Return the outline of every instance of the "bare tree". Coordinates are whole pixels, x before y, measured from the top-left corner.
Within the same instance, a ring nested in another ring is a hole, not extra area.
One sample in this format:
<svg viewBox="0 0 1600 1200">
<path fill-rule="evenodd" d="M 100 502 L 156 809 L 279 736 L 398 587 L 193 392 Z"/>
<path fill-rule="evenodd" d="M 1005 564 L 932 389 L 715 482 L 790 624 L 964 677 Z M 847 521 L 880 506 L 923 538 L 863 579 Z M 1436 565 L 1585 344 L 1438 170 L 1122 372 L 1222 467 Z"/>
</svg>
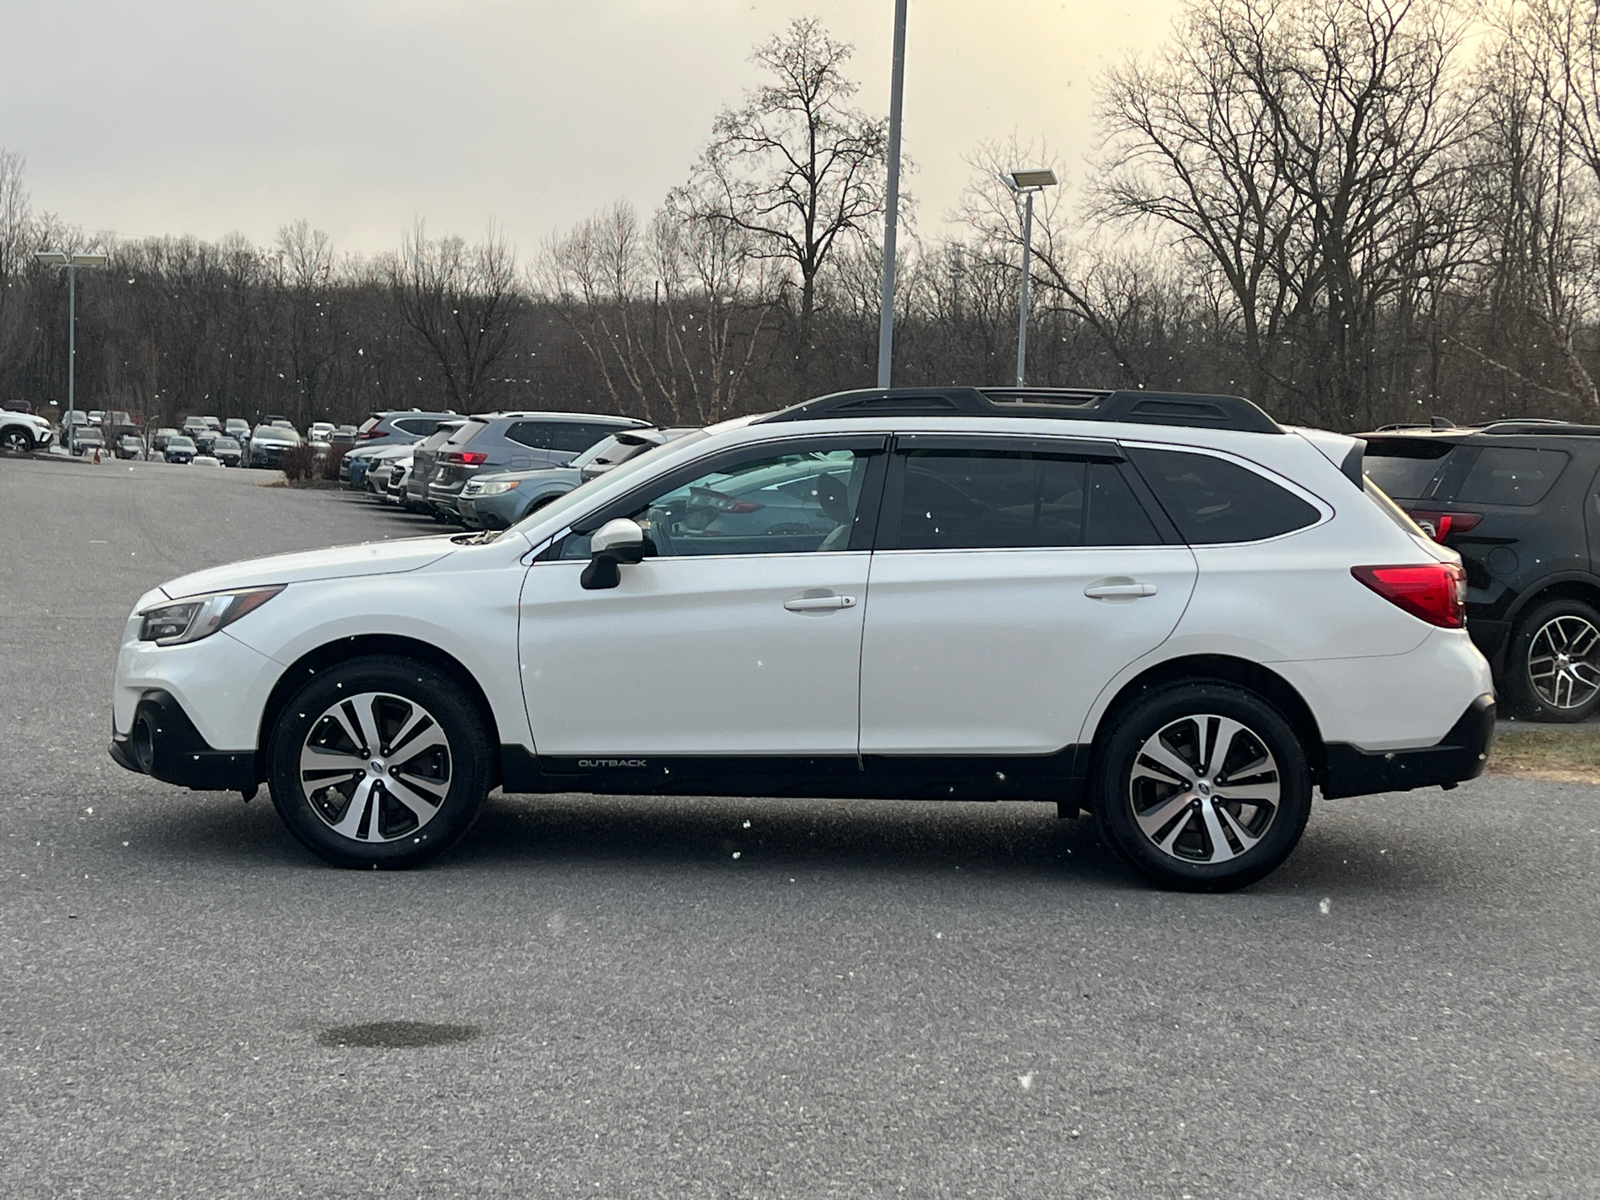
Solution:
<svg viewBox="0 0 1600 1200">
<path fill-rule="evenodd" d="M 803 394 L 808 387 L 819 276 L 842 239 L 861 237 L 885 211 L 886 122 L 850 105 L 858 86 L 843 73 L 854 46 L 833 40 L 817 19 L 802 18 L 757 47 L 752 57 L 773 79 L 747 94 L 741 107 L 724 110 L 715 122 L 712 138 L 695 167 L 691 189 L 708 219 L 730 225 L 750 235 L 750 252 L 791 270 L 800 290 L 792 331 L 795 390 Z"/>
<path fill-rule="evenodd" d="M 1375 358 L 1380 329 L 1409 317 L 1419 286 L 1464 249 L 1466 224 L 1454 179 L 1463 169 L 1467 122 L 1450 74 L 1460 25 L 1439 0 L 1196 0 L 1184 13 L 1174 43 L 1151 65 L 1133 63 L 1108 73 L 1099 110 L 1107 145 L 1097 193 L 1099 212 L 1113 218 L 1151 222 L 1218 277 L 1231 304 L 1258 397 L 1280 396 L 1309 418 L 1333 423 L 1370 422 L 1386 385 Z"/>
<path fill-rule="evenodd" d="M 406 324 L 428 352 L 442 379 L 447 400 L 456 411 L 470 412 L 479 409 L 497 387 L 492 370 L 507 351 L 521 304 L 514 253 L 500 230 L 491 227 L 484 240 L 472 246 L 455 236 L 430 241 L 421 220 L 403 236 L 399 254 L 387 264 L 392 300 Z"/>
</svg>

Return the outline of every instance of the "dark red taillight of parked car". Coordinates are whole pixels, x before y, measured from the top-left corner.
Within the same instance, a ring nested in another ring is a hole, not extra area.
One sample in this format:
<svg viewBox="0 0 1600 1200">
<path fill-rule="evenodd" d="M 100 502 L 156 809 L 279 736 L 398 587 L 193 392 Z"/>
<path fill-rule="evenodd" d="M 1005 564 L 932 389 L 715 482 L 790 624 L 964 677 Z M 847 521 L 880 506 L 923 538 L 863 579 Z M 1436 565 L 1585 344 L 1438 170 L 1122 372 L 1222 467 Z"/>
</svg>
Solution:
<svg viewBox="0 0 1600 1200">
<path fill-rule="evenodd" d="M 1432 563 L 1424 565 L 1400 566 L 1360 566 L 1351 568 L 1352 575 L 1371 590 L 1402 609 L 1433 625 L 1445 628 L 1463 628 L 1465 621 L 1466 574 L 1459 565 L 1452 563 Z"/>
</svg>

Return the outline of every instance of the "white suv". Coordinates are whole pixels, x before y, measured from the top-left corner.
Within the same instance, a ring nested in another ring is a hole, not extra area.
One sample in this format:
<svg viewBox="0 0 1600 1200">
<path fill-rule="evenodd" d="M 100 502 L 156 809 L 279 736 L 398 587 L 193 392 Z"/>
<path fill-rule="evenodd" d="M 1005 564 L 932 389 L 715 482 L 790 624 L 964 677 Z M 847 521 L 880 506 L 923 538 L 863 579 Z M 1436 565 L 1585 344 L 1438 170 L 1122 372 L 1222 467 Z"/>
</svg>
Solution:
<svg viewBox="0 0 1600 1200">
<path fill-rule="evenodd" d="M 431 858 L 463 835 L 488 791 L 1051 800 L 1069 817 L 1086 808 L 1130 865 L 1168 887 L 1223 891 L 1261 878 L 1289 855 L 1306 823 L 1314 785 L 1328 798 L 1456 783 L 1482 771 L 1494 727 L 1489 668 L 1463 630 L 1462 568 L 1363 479 L 1358 439 L 1282 427 L 1240 398 L 1117 392 L 946 389 L 849 392 L 691 434 L 646 453 L 552 502 L 506 532 L 371 544 L 263 559 L 189 575 L 141 598 L 127 625 L 115 686 L 113 757 L 170 783 L 251 793 L 264 780 L 286 825 L 314 852 L 341 866 L 409 867 Z"/>
</svg>

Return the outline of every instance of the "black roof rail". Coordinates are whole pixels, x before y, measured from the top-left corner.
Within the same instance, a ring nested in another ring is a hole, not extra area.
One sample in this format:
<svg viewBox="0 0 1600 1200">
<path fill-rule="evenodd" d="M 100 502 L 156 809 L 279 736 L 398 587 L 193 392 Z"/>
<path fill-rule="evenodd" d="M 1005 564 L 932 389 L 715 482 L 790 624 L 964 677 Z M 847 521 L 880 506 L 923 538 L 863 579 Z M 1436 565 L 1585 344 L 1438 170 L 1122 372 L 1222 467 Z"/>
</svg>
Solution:
<svg viewBox="0 0 1600 1200">
<path fill-rule="evenodd" d="M 1552 419 L 1531 418 L 1527 419 L 1508 419 L 1491 422 L 1480 428 L 1477 432 L 1498 436 L 1515 435 L 1538 435 L 1543 434 L 1563 436 L 1600 436 L 1600 426 L 1574 423 Z"/>
<path fill-rule="evenodd" d="M 837 417 L 964 416 L 1052 418 L 1224 429 L 1236 431 L 1280 434 L 1284 431 L 1270 416 L 1246 399 L 1236 396 L 1120 390 L 1021 388 L 956 388 L 869 389 L 843 392 L 812 399 L 761 418 L 758 423 L 776 423 Z"/>
</svg>

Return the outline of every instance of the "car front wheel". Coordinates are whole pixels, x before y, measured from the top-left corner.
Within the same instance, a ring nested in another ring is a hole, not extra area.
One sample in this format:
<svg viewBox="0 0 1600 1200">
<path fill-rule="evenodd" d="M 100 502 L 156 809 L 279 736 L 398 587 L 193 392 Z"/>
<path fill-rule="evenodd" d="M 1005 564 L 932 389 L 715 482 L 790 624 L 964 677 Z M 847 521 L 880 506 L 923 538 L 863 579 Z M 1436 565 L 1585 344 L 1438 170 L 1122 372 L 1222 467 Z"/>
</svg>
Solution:
<svg viewBox="0 0 1600 1200">
<path fill-rule="evenodd" d="M 1223 893 L 1256 882 L 1282 863 L 1298 843 L 1309 815 L 1312 785 L 1306 755 L 1295 732 L 1275 708 L 1250 691 L 1222 683 L 1188 683 L 1160 688 L 1107 719 L 1115 722 L 1096 759 L 1094 807 L 1104 836 L 1133 868 L 1164 888 Z"/>
<path fill-rule="evenodd" d="M 0 440 L 5 450 L 15 453 L 27 453 L 33 451 L 33 439 L 25 430 L 18 428 L 12 428 L 6 430 Z"/>
<path fill-rule="evenodd" d="M 376 656 L 351 660 L 318 674 L 283 708 L 269 742 L 269 778 L 274 805 L 291 832 L 314 853 L 341 867 L 398 869 L 417 866 L 443 852 L 467 831 L 479 810 L 491 779 L 491 748 L 483 717 L 467 692 L 448 675 L 424 663 L 402 657 Z"/>
</svg>

